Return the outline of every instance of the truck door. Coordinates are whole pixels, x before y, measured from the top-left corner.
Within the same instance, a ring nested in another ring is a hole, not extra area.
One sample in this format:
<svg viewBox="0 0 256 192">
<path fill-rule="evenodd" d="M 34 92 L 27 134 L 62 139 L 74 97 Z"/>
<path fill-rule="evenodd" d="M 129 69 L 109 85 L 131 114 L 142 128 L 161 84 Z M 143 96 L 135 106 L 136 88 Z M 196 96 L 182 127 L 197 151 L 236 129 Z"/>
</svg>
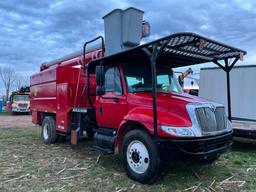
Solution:
<svg viewBox="0 0 256 192">
<path fill-rule="evenodd" d="M 105 94 L 101 96 L 97 97 L 96 104 L 96 114 L 98 125 L 101 127 L 118 128 L 120 124 L 123 119 L 123 116 L 126 115 L 126 97 L 124 94 L 123 87 L 121 82 L 121 78 L 120 71 L 118 67 L 110 67 L 106 69 L 105 76 Z"/>
</svg>

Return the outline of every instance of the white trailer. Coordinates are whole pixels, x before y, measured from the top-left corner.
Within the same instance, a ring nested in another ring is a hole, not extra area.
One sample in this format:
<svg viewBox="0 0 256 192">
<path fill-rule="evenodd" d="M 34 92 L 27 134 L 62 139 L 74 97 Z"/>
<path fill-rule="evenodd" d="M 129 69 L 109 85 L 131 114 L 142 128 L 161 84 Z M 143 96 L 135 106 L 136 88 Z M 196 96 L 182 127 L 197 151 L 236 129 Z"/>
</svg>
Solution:
<svg viewBox="0 0 256 192">
<path fill-rule="evenodd" d="M 231 106 L 231 116 L 233 120 L 254 121 L 256 122 L 256 65 L 245 65 L 241 66 L 234 66 L 230 73 L 230 84 Z M 226 106 L 226 109 L 228 109 L 227 104 L 227 91 L 226 74 L 221 68 L 217 67 L 213 67 L 209 68 L 202 68 L 200 72 L 200 79 L 199 96 L 205 98 L 216 101 L 222 103 Z M 235 134 L 244 135 L 255 135 L 256 139 L 256 130 L 250 130 L 249 127 L 245 127 L 242 134 L 242 130 L 235 128 L 234 130 Z"/>
</svg>

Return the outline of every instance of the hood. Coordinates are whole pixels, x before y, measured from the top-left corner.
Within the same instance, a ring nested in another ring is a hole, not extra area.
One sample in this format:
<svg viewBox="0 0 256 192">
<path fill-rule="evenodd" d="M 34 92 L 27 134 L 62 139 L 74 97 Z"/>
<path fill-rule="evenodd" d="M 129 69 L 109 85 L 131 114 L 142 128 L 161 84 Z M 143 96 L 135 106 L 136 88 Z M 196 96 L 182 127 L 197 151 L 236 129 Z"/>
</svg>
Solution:
<svg viewBox="0 0 256 192">
<path fill-rule="evenodd" d="M 182 101 L 186 103 L 207 103 L 211 102 L 211 101 L 200 97 L 191 95 L 187 93 L 169 93 L 167 94 L 171 94 L 170 95 L 172 99 Z"/>
<path fill-rule="evenodd" d="M 210 101 L 197 96 L 190 95 L 186 93 L 166 93 L 160 92 L 162 93 L 157 93 L 157 107 L 161 108 L 163 110 L 170 110 L 177 105 L 187 106 L 186 105 L 186 104 L 191 103 L 208 103 L 212 101 Z M 149 92 L 144 92 L 142 93 L 132 93 L 128 94 L 128 102 L 131 104 L 138 105 L 136 104 L 143 105 L 146 107 L 152 107 L 152 94 Z"/>
<path fill-rule="evenodd" d="M 162 92 L 157 94 L 157 111 L 163 114 L 172 114 L 172 116 L 175 116 L 180 117 L 186 119 L 190 119 L 187 110 L 186 105 L 189 103 L 208 103 L 211 101 L 202 98 L 184 93 L 162 93 Z M 132 93 L 128 94 L 127 98 L 128 106 L 128 110 L 133 108 L 140 107 L 148 108 L 152 108 L 152 94 L 149 92 L 146 92 L 142 93 Z"/>
</svg>

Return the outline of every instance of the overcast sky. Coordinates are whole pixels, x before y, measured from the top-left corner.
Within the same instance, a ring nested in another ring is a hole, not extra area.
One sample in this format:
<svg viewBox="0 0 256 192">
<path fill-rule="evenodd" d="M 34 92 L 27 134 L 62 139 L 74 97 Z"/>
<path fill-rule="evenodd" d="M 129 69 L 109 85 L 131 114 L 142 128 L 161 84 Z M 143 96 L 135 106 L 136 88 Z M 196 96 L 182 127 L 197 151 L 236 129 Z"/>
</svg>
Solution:
<svg viewBox="0 0 256 192">
<path fill-rule="evenodd" d="M 102 16 L 115 8 L 125 8 L 132 6 L 145 11 L 144 18 L 151 23 L 151 39 L 178 32 L 188 31 L 195 32 L 240 48 L 245 50 L 249 53 L 245 58 L 243 64 L 256 64 L 256 1 L 252 0 L 198 0 L 194 1 L 188 0 L 159 0 L 155 1 L 137 0 L 78 0 L 67 0 L 63 1 L 51 0 L 0 0 L 0 66 L 10 66 L 20 73 L 32 74 L 38 71 L 41 63 L 73 52 L 81 49 L 84 42 L 104 33 Z"/>
</svg>

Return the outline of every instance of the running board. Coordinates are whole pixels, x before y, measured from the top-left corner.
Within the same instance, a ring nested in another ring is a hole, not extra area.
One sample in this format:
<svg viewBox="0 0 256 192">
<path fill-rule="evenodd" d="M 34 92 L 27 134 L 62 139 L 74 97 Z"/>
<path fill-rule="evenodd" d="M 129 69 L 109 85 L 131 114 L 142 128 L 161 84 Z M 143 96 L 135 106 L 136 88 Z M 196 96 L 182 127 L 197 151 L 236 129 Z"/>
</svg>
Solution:
<svg viewBox="0 0 256 192">
<path fill-rule="evenodd" d="M 98 150 L 104 153 L 104 154 L 111 155 L 109 154 L 114 154 L 114 151 L 113 150 L 104 148 L 97 146 L 94 145 L 93 148 Z"/>
</svg>

